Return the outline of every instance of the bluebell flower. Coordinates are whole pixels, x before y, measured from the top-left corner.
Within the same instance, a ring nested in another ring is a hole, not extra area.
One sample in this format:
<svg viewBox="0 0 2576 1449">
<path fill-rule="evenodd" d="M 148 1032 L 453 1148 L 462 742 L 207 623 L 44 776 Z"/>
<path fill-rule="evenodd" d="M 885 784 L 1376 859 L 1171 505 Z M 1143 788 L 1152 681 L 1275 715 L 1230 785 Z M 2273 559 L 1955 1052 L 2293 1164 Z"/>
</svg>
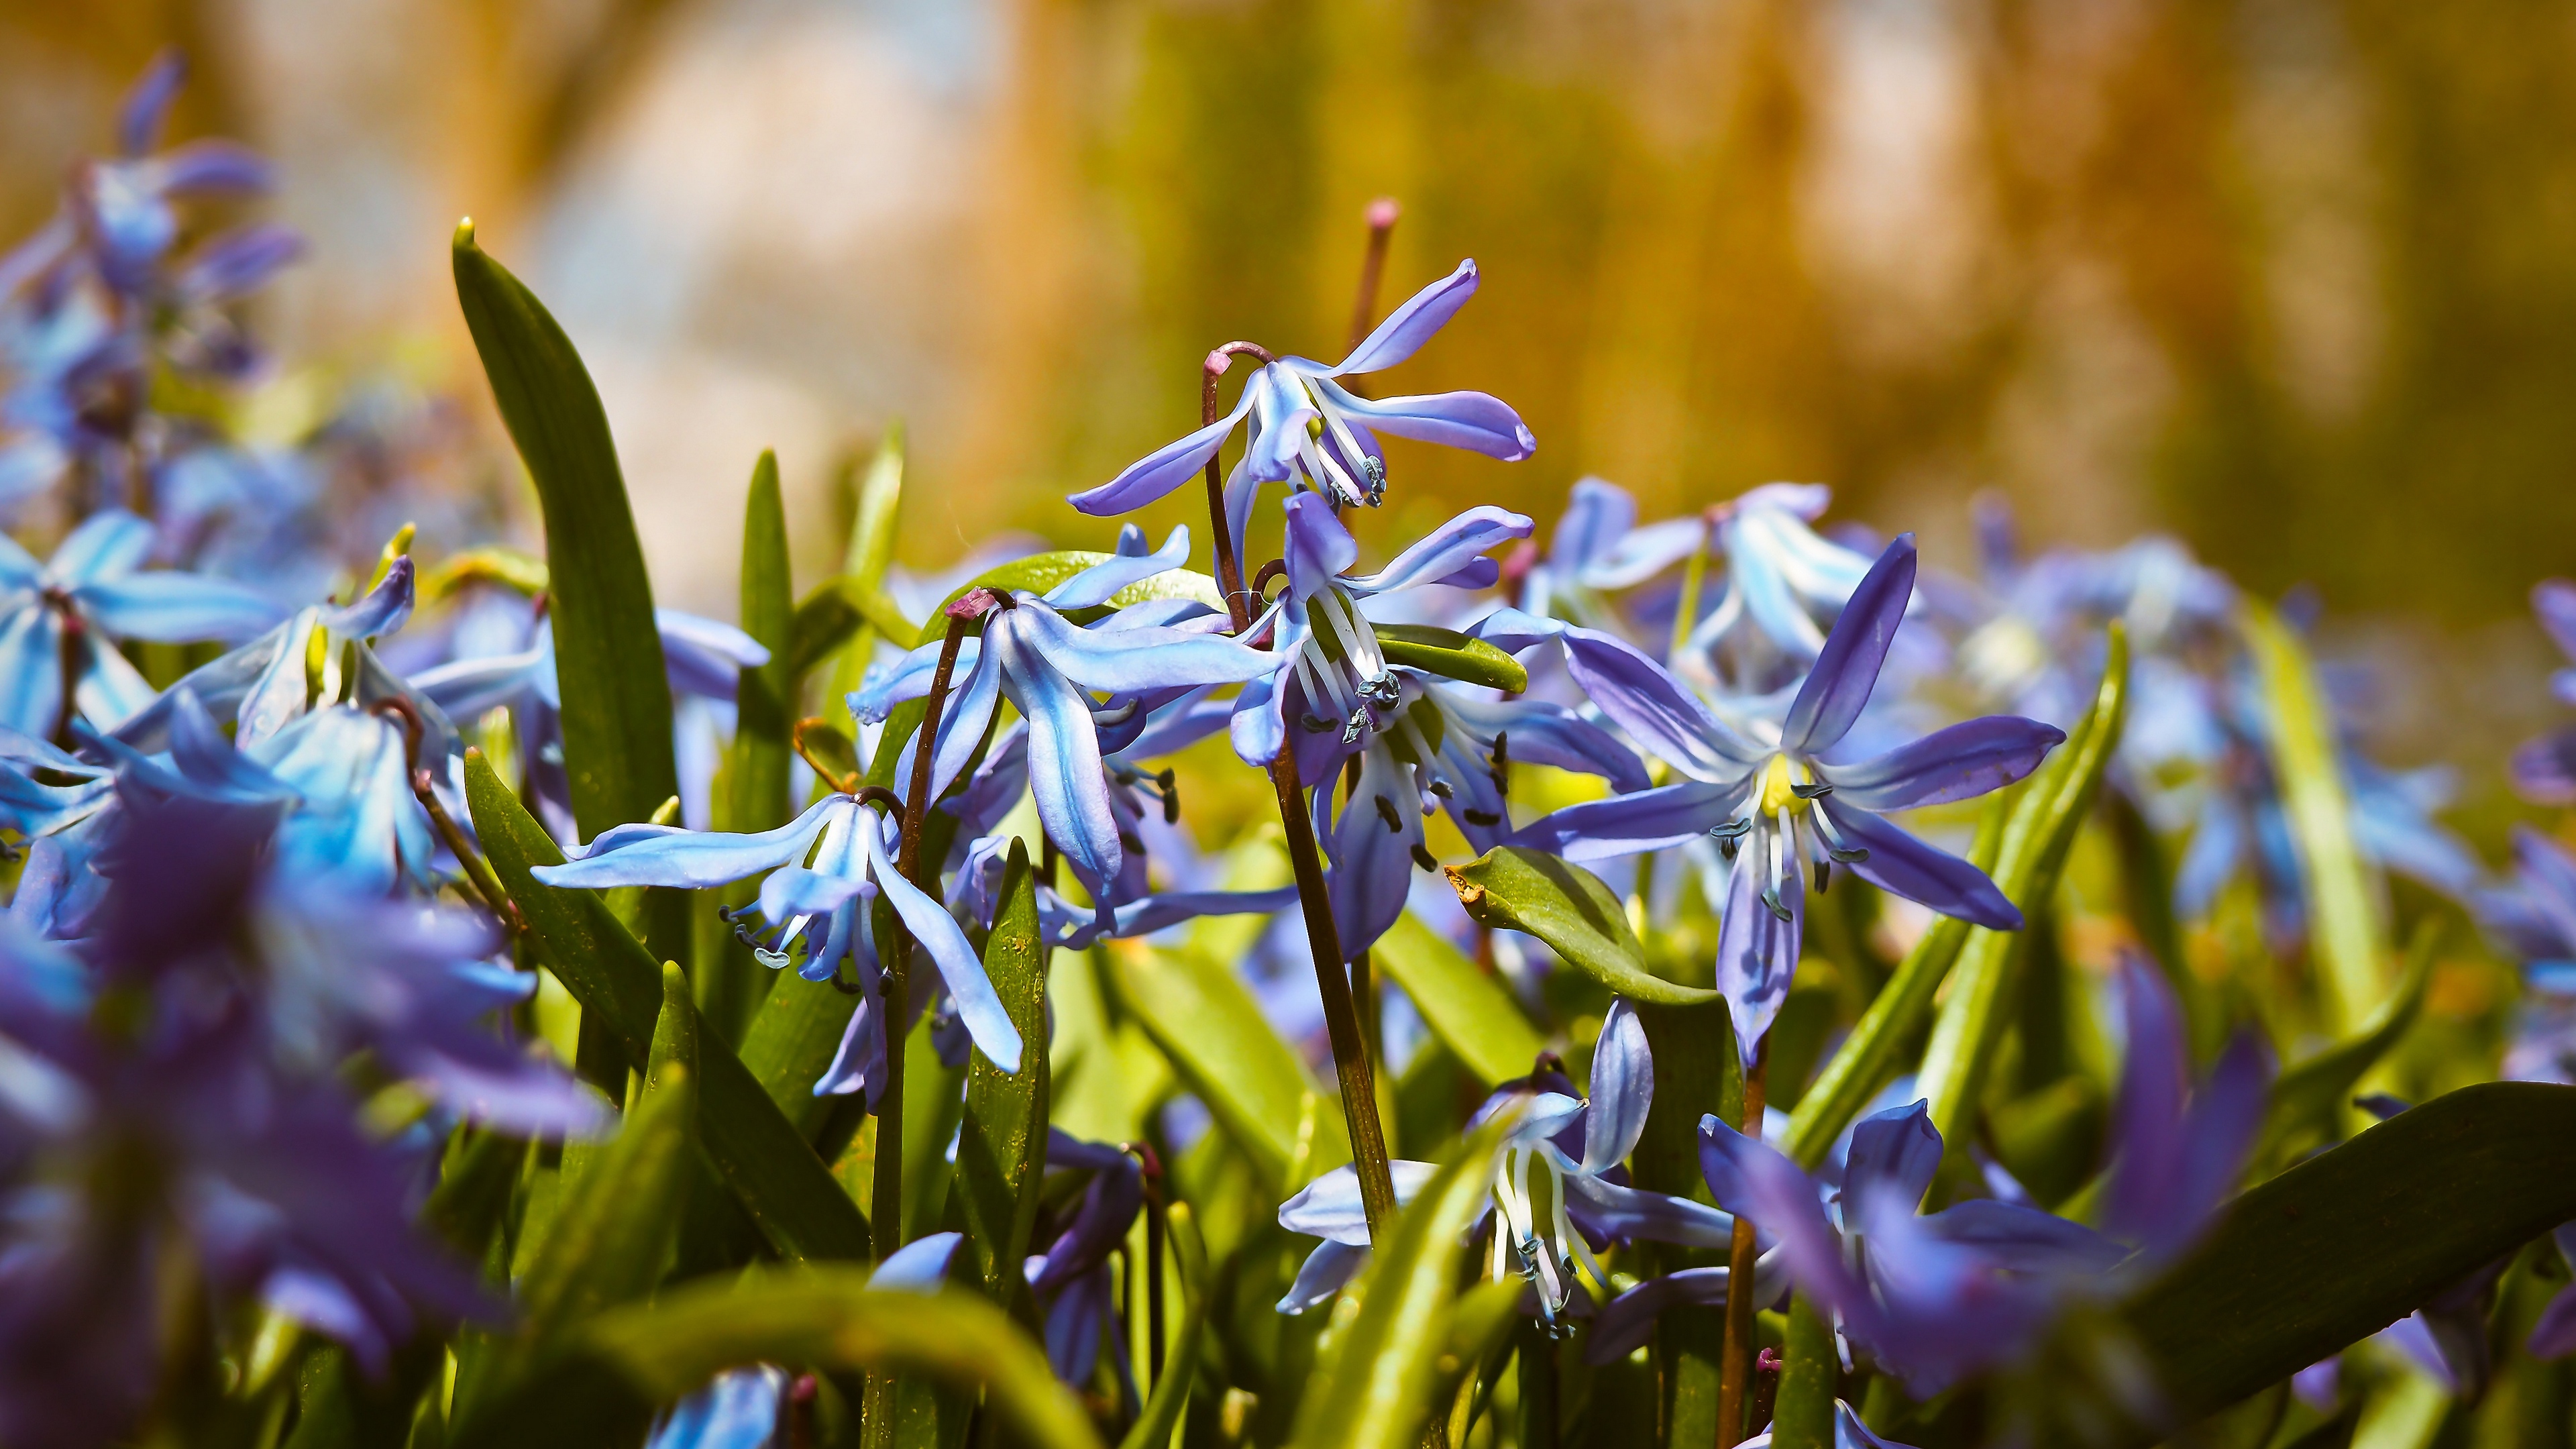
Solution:
<svg viewBox="0 0 2576 1449">
<path fill-rule="evenodd" d="M 2501 1070 L 2504 1079 L 2576 1084 L 2576 860 L 2552 838 L 2526 826 L 2514 830 L 2515 877 L 2508 885 L 2479 892 L 2475 898 L 2478 917 L 2504 948 L 2522 961 L 2526 990 Z"/>
<path fill-rule="evenodd" d="M 1534 1294 L 1533 1311 L 1551 1328 L 1576 1307 L 1582 1270 L 1605 1300 L 1613 1290 L 1597 1255 L 1614 1242 L 1648 1240 L 1704 1248 L 1721 1248 L 1732 1242 L 1733 1218 L 1702 1203 L 1629 1187 L 1624 1162 L 1637 1145 L 1653 1101 L 1654 1067 L 1644 1028 L 1624 1001 L 1615 1001 L 1601 1028 L 1591 1065 L 1592 1095 L 1585 1100 L 1548 1058 L 1531 1078 L 1502 1084 L 1476 1112 L 1476 1126 L 1506 1112 L 1517 1113 L 1493 1164 L 1491 1200 L 1471 1231 L 1490 1235 L 1486 1262 L 1492 1281 L 1526 1281 Z M 1297 1314 L 1331 1298 L 1365 1264 L 1371 1241 L 1354 1171 L 1346 1165 L 1320 1176 L 1280 1207 L 1279 1222 L 1290 1231 L 1322 1238 L 1277 1307 Z M 1391 1165 L 1399 1201 L 1408 1201 L 1436 1172 L 1435 1164 L 1398 1160 Z"/>
<path fill-rule="evenodd" d="M 1525 459 L 1534 452 L 1535 438 L 1510 406 L 1484 393 L 1463 392 L 1378 399 L 1363 398 L 1334 380 L 1390 368 L 1412 356 L 1473 296 L 1480 277 L 1471 259 L 1397 308 L 1338 364 L 1330 366 L 1293 356 L 1265 363 L 1251 376 L 1232 412 L 1147 456 L 1104 485 L 1070 496 L 1073 507 L 1093 515 L 1123 515 L 1163 497 L 1194 478 L 1249 415 L 1251 438 L 1226 487 L 1228 524 L 1238 543 L 1260 484 L 1283 481 L 1324 495 L 1337 507 L 1380 504 L 1388 481 L 1378 432 L 1475 451 L 1507 462 Z"/>
<path fill-rule="evenodd" d="M 1522 579 L 1516 606 L 1532 616 L 1558 618 L 1586 627 L 1617 633 L 1622 620 L 1602 596 L 1639 585 L 1708 547 L 1711 523 L 1706 515 L 1695 515 L 1638 526 L 1636 501 L 1625 489 L 1595 476 L 1576 481 L 1543 558 L 1532 565 Z"/>
<path fill-rule="evenodd" d="M 1401 915 L 1413 866 L 1432 867 L 1424 829 L 1425 808 L 1444 808 L 1479 851 L 1502 842 L 1512 831 L 1505 796 L 1511 759 L 1607 777 L 1617 789 L 1642 789 L 1647 779 L 1636 757 L 1605 730 L 1555 703 L 1501 700 L 1388 662 L 1367 610 L 1379 601 L 1428 585 L 1484 587 L 1499 573 L 1487 550 L 1528 533 L 1530 520 L 1494 507 L 1473 508 L 1431 532 L 1374 575 L 1348 577 L 1358 546 L 1322 499 L 1302 494 L 1287 501 L 1285 559 L 1288 587 L 1254 632 L 1272 628 L 1274 672 L 1250 684 L 1237 699 L 1231 730 L 1238 756 L 1262 764 L 1293 741 L 1301 779 L 1315 786 L 1316 832 L 1332 860 L 1331 884 L 1338 939 L 1345 952 L 1363 951 Z M 1360 757 L 1359 777 L 1336 816 L 1331 780 L 1353 754 Z"/>
<path fill-rule="evenodd" d="M 1008 699 L 1027 723 L 1028 782 L 1044 831 L 1103 912 L 1126 864 L 1107 764 L 1103 731 L 1138 731 L 1152 712 L 1205 685 L 1247 682 L 1272 670 L 1273 658 L 1217 631 L 1226 621 L 1195 601 L 1168 600 L 1121 609 L 1085 628 L 1062 612 L 1100 608 L 1132 584 L 1181 566 L 1188 556 L 1188 530 L 1177 527 L 1161 550 L 1145 554 L 1137 534 L 1124 551 L 1038 595 L 1020 591 L 997 597 L 979 639 L 966 640 L 956 658 L 954 686 L 941 715 L 929 797 L 942 797 L 984 743 L 1000 700 Z M 927 694 L 941 645 L 928 642 L 888 670 L 874 670 L 849 704 L 861 722 L 879 723 L 897 703 Z"/>
<path fill-rule="evenodd" d="M 1691 669 L 1696 659 L 1715 672 L 1703 684 L 1725 684 L 1738 691 L 1761 694 L 1775 688 L 1784 672 L 1791 679 L 1823 650 L 1826 632 L 1871 568 L 1869 556 L 1820 536 L 1810 525 L 1828 507 L 1832 493 L 1825 485 L 1777 483 L 1760 486 L 1710 511 L 1725 566 L 1724 587 L 1713 607 L 1695 621 L 1677 666 Z"/>
<path fill-rule="evenodd" d="M 535 869 L 537 879 L 556 887 L 597 889 L 638 885 L 705 888 L 764 873 L 758 908 L 775 933 L 756 944 L 756 957 L 776 970 L 788 966 L 800 944 L 806 955 L 799 973 L 814 981 L 835 980 L 844 959 L 855 966 L 862 1001 L 846 1031 L 839 1060 L 815 1086 L 816 1094 L 864 1092 L 873 1108 L 883 1090 L 882 1049 L 885 1012 L 867 905 L 881 896 L 935 967 L 977 1047 L 1007 1073 L 1019 1069 L 1022 1039 L 995 993 L 976 952 L 946 909 L 907 880 L 895 865 L 898 825 L 876 800 L 836 793 L 817 802 L 786 826 L 748 835 L 642 824 L 617 825 L 586 844 L 568 849 L 565 864 Z"/>
<path fill-rule="evenodd" d="M 1721 722 L 1649 657 L 1611 636 L 1568 626 L 1557 633 L 1574 678 L 1603 713 L 1684 778 L 1680 783 L 1566 807 L 1518 832 L 1517 840 L 1581 861 L 1678 846 L 1713 834 L 1733 860 L 1715 970 L 1748 1063 L 1787 990 L 1801 949 L 1806 872 L 1823 888 L 1837 864 L 1892 893 L 1994 930 L 2019 929 L 2023 915 L 1976 866 L 1927 844 L 1884 819 L 1881 813 L 1971 798 L 2025 777 L 2065 735 L 2054 727 L 2018 717 L 1994 716 L 1955 725 L 1863 762 L 1829 760 L 1867 703 L 1911 592 L 1916 563 L 1911 537 L 1899 537 L 1884 553 L 1852 596 L 1773 739 L 1759 744 Z"/>
<path fill-rule="evenodd" d="M 658 1417 L 646 1442 L 646 1449 L 767 1449 L 777 1440 L 789 1379 L 785 1370 L 772 1364 L 727 1370 Z"/>
<path fill-rule="evenodd" d="M 1838 1191 L 1810 1177 L 1777 1151 L 1705 1116 L 1700 1127 L 1703 1168 L 1717 1200 L 1775 1237 L 1790 1281 L 1835 1317 L 1841 1332 L 1903 1378 L 1915 1398 L 1928 1398 L 1969 1374 L 2018 1359 L 2071 1300 L 2123 1291 L 2181 1255 L 2233 1193 L 2260 1126 L 2270 1077 L 2269 1060 L 2252 1034 L 2240 1035 L 2194 1092 L 2179 1005 L 2157 968 L 2132 956 L 2120 970 L 2128 1042 L 2112 1131 L 2114 1149 L 2098 1231 L 2017 1203 L 1974 1197 L 1924 1217 L 1916 1213 L 1941 1164 L 1943 1145 L 1922 1102 L 1873 1114 L 1854 1127 Z"/>
<path fill-rule="evenodd" d="M 2509 766 L 2514 784 L 2525 797 L 2538 803 L 2558 805 L 2576 804 L 2576 726 L 2561 728 L 2522 744 L 2514 753 Z M 2531 597 L 2535 616 L 2562 654 L 2576 664 L 2576 584 L 2553 578 L 2534 587 Z M 2576 706 L 2576 666 L 2555 671 L 2550 678 L 2551 692 L 2562 703 Z"/>
<path fill-rule="evenodd" d="M 1114 1145 L 1086 1141 L 1050 1126 L 1046 1162 L 1047 1173 L 1086 1172 L 1090 1175 L 1068 1216 L 1059 1216 L 1035 1236 L 1047 1246 L 1028 1260 L 1025 1275 L 1044 1315 L 1044 1338 L 1049 1361 L 1060 1381 L 1079 1386 L 1091 1382 L 1103 1344 L 1112 1347 L 1115 1370 L 1132 1391 L 1132 1370 L 1123 1351 L 1127 1338 L 1116 1310 L 1110 1255 L 1124 1246 L 1145 1200 L 1143 1165 L 1135 1154 Z"/>
<path fill-rule="evenodd" d="M 31 735 L 52 735 L 64 721 L 66 684 L 78 715 L 101 728 L 113 728 L 148 706 L 156 693 L 114 647 L 121 640 L 241 642 L 274 625 L 286 612 L 261 595 L 229 582 L 179 572 L 142 569 L 153 545 L 152 526 L 133 514 L 111 510 L 95 514 L 63 540 L 50 559 L 42 563 L 0 534 L 0 722 Z"/>
</svg>

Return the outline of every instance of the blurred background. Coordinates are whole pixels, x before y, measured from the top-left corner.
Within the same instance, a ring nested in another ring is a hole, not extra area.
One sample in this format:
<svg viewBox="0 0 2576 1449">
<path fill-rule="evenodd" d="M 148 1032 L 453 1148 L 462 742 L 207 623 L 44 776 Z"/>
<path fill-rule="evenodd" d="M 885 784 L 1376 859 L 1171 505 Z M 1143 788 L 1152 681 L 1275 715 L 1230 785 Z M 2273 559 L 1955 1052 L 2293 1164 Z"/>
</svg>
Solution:
<svg viewBox="0 0 2576 1449">
<path fill-rule="evenodd" d="M 1199 355 L 1235 336 L 1327 358 L 1344 346 L 1369 198 L 1401 199 L 1384 306 L 1473 255 L 1486 282 L 1468 311 L 1385 390 L 1487 389 L 1517 405 L 1540 440 L 1536 458 L 1510 467 L 1439 449 L 1399 450 L 1379 547 L 1477 501 L 1553 517 L 1576 476 L 1606 475 L 1668 513 L 1781 478 L 1834 484 L 1837 517 L 1919 531 L 1934 561 L 1971 564 L 1968 498 L 1991 488 L 2013 501 L 2030 541 L 2103 545 L 2166 530 L 2258 592 L 2316 591 L 2329 652 L 2382 665 L 2372 745 L 2393 763 L 2458 760 L 2474 814 L 2502 808 L 2501 753 L 2547 716 L 2548 649 L 2525 611 L 2528 586 L 2576 559 L 2576 5 L 2345 0 L 299 0 L 0 0 L 0 234 L 23 235 L 52 212 L 67 164 L 110 143 L 117 94 L 164 45 L 195 63 L 174 133 L 240 136 L 279 160 L 283 190 L 262 209 L 307 234 L 308 257 L 256 304 L 284 377 L 392 371 L 455 398 L 503 498 L 514 495 L 446 273 L 449 232 L 460 215 L 555 308 L 601 383 L 663 600 L 729 618 L 742 484 L 760 447 L 780 450 L 804 585 L 839 556 L 833 469 L 900 418 L 914 459 L 900 557 L 936 566 L 1004 526 L 1097 546 L 1110 531 L 1059 502 L 1195 423 Z"/>
</svg>

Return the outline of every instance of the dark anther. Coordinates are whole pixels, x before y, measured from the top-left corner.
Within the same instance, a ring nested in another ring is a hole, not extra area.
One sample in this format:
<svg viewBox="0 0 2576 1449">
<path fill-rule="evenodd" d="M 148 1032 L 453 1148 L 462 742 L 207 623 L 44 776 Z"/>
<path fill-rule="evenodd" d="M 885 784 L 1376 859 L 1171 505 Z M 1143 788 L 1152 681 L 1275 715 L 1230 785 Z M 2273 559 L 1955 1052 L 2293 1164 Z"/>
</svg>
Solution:
<svg viewBox="0 0 2576 1449">
<path fill-rule="evenodd" d="M 1791 786 L 1792 794 L 1798 798 L 1808 800 L 1820 799 L 1833 793 L 1833 786 L 1829 783 L 1820 781 L 1808 784 Z"/>
<path fill-rule="evenodd" d="M 1146 853 L 1146 845 L 1137 835 L 1130 831 L 1122 830 L 1117 833 L 1121 844 L 1125 850 L 1141 854 Z"/>
<path fill-rule="evenodd" d="M 1761 900 L 1777 919 L 1783 922 L 1792 921 L 1792 915 L 1788 907 L 1780 900 L 1776 885 L 1765 885 L 1761 895 Z"/>
<path fill-rule="evenodd" d="M 1723 857 L 1728 862 L 1734 861 L 1739 853 L 1740 843 L 1736 837 L 1720 837 L 1720 846 Z"/>
<path fill-rule="evenodd" d="M 1392 833 L 1402 833 L 1403 827 L 1402 818 L 1392 800 L 1384 795 L 1373 796 L 1376 811 Z"/>
<path fill-rule="evenodd" d="M 1176 825 L 1181 814 L 1177 791 L 1177 779 L 1175 770 L 1167 766 L 1157 778 L 1162 790 L 1163 817 L 1168 825 Z"/>
<path fill-rule="evenodd" d="M 1431 794 L 1441 799 L 1446 800 L 1453 798 L 1455 794 L 1454 788 L 1444 779 L 1435 778 L 1430 783 L 1428 788 Z"/>
<path fill-rule="evenodd" d="M 1708 834 L 1723 841 L 1738 841 L 1752 829 L 1752 821 L 1748 818 L 1737 818 L 1711 828 Z"/>
<path fill-rule="evenodd" d="M 1832 847 L 1827 851 L 1833 860 L 1840 863 L 1851 864 L 1867 861 L 1870 857 L 1868 848 L 1852 847 Z"/>
<path fill-rule="evenodd" d="M 1300 723 L 1308 732 L 1320 734 L 1335 729 L 1335 720 L 1309 713 L 1301 717 Z"/>
<path fill-rule="evenodd" d="M 1827 893 L 1831 874 L 1831 862 L 1823 861 L 1813 862 L 1812 877 L 1815 891 L 1819 894 Z"/>
<path fill-rule="evenodd" d="M 1491 826 L 1499 824 L 1502 818 L 1498 813 L 1475 809 L 1470 809 L 1464 812 L 1464 817 L 1468 823 L 1480 826 Z"/>
<path fill-rule="evenodd" d="M 1439 863 L 1425 845 L 1416 842 L 1411 849 L 1411 856 L 1415 863 L 1425 872 L 1438 873 Z"/>
</svg>

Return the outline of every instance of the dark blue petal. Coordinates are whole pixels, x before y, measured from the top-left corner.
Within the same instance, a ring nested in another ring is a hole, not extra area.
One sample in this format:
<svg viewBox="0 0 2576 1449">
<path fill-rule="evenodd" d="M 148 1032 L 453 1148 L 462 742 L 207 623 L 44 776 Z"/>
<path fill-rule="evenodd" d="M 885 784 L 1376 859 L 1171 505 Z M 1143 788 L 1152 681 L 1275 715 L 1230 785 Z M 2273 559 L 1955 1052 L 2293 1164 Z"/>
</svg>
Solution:
<svg viewBox="0 0 2576 1449">
<path fill-rule="evenodd" d="M 2066 735 L 2054 726 L 2014 716 L 1990 716 L 1953 725 L 1859 764 L 1816 766 L 1817 777 L 1833 785 L 1836 799 L 1863 810 L 1885 812 L 1974 798 L 2027 776 Z"/>
<path fill-rule="evenodd" d="M 1513 837 L 1515 843 L 1581 861 L 1614 858 L 1683 844 L 1732 819 L 1750 789 L 1750 780 L 1720 786 L 1692 781 L 1567 806 L 1521 829 Z"/>
<path fill-rule="evenodd" d="M 1375 327 L 1332 371 L 1337 375 L 1365 374 L 1394 366 L 1407 359 L 1444 326 L 1475 292 L 1481 276 L 1473 259 L 1465 259 L 1449 275 L 1420 290 Z"/>
<path fill-rule="evenodd" d="M 1911 598 L 1918 561 L 1911 534 L 1905 534 L 1891 543 L 1846 603 L 1790 709 L 1783 727 L 1783 749 L 1800 754 L 1820 754 L 1841 740 L 1866 706 L 1891 642 Z"/>
<path fill-rule="evenodd" d="M 1941 1164 L 1943 1146 L 1939 1133 L 1931 1124 L 1926 1101 L 1918 1100 L 1908 1106 L 1888 1109 L 1862 1119 L 1852 1130 L 1843 1178 L 1844 1201 L 1856 1206 L 1883 1198 L 1910 1214 L 1922 1200 Z"/>
<path fill-rule="evenodd" d="M 1824 810 L 1846 844 L 1868 850 L 1868 858 L 1851 863 L 1848 868 L 1874 885 L 1948 915 L 1999 930 L 2017 930 L 2024 923 L 2021 911 L 1975 865 L 1933 847 L 1871 812 L 1844 807 L 1837 796 L 1818 801 L 1813 808 Z"/>
<path fill-rule="evenodd" d="M 1353 591 L 1367 593 L 1387 592 L 1445 581 L 1496 546 L 1529 536 L 1534 525 L 1528 517 L 1486 504 L 1457 515 L 1401 552 L 1383 571 L 1348 581 Z"/>
<path fill-rule="evenodd" d="M 1367 419 L 1367 425 L 1378 432 L 1468 450 L 1504 461 L 1523 461 L 1535 452 L 1535 437 L 1510 406 L 1487 394 L 1469 391 L 1378 399 L 1362 398 L 1327 379 L 1315 379 L 1314 386 L 1335 408 Z"/>
<path fill-rule="evenodd" d="M 1770 753 L 1750 743 L 1719 721 L 1663 667 L 1627 643 L 1603 632 L 1568 626 L 1560 632 L 1569 670 L 1590 701 L 1646 750 L 1696 780 L 1730 783 L 1747 777 Z"/>
</svg>

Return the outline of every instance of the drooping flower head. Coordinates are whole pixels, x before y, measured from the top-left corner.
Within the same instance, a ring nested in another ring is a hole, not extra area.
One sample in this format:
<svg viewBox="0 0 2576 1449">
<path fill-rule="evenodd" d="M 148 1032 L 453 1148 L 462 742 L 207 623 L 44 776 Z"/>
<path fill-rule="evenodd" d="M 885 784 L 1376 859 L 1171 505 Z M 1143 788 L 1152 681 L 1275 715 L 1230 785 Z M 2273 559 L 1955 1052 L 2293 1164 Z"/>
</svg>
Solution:
<svg viewBox="0 0 2576 1449">
<path fill-rule="evenodd" d="M 1069 501 L 1083 513 L 1112 516 L 1133 511 L 1174 491 L 1195 477 L 1249 415 L 1251 437 L 1226 486 L 1228 525 L 1239 547 L 1254 498 L 1264 483 L 1281 482 L 1325 496 L 1334 508 L 1380 504 L 1388 481 L 1378 432 L 1475 451 L 1505 461 L 1520 461 L 1533 453 L 1536 440 L 1511 407 L 1484 393 L 1460 392 L 1381 399 L 1364 398 L 1338 383 L 1339 378 L 1376 372 L 1407 360 L 1465 304 L 1480 282 L 1472 259 L 1402 304 L 1335 366 L 1292 356 L 1265 361 L 1247 382 L 1232 412 L 1149 455 L 1101 486 L 1071 496 Z"/>
<path fill-rule="evenodd" d="M 1911 536 L 1893 542 L 1853 593 L 1774 737 L 1758 743 L 1722 722 L 1665 670 L 1629 644 L 1596 632 L 1570 627 L 1555 631 L 1577 682 L 1603 713 L 1684 778 L 1680 783 L 1567 807 L 1520 831 L 1518 840 L 1578 860 L 1609 858 L 1716 837 L 1732 862 L 1716 970 L 1747 1063 L 1786 993 L 1800 953 L 1807 879 L 1824 889 L 1838 864 L 1889 892 L 1993 929 L 2019 929 L 2023 915 L 1976 866 L 1933 847 L 1882 817 L 1886 812 L 1972 798 L 2024 777 L 2066 736 L 2054 727 L 2018 717 L 1993 716 L 1949 727 L 1871 759 L 1851 763 L 1831 758 L 1867 704 L 1911 593 L 1916 563 Z"/>
</svg>

